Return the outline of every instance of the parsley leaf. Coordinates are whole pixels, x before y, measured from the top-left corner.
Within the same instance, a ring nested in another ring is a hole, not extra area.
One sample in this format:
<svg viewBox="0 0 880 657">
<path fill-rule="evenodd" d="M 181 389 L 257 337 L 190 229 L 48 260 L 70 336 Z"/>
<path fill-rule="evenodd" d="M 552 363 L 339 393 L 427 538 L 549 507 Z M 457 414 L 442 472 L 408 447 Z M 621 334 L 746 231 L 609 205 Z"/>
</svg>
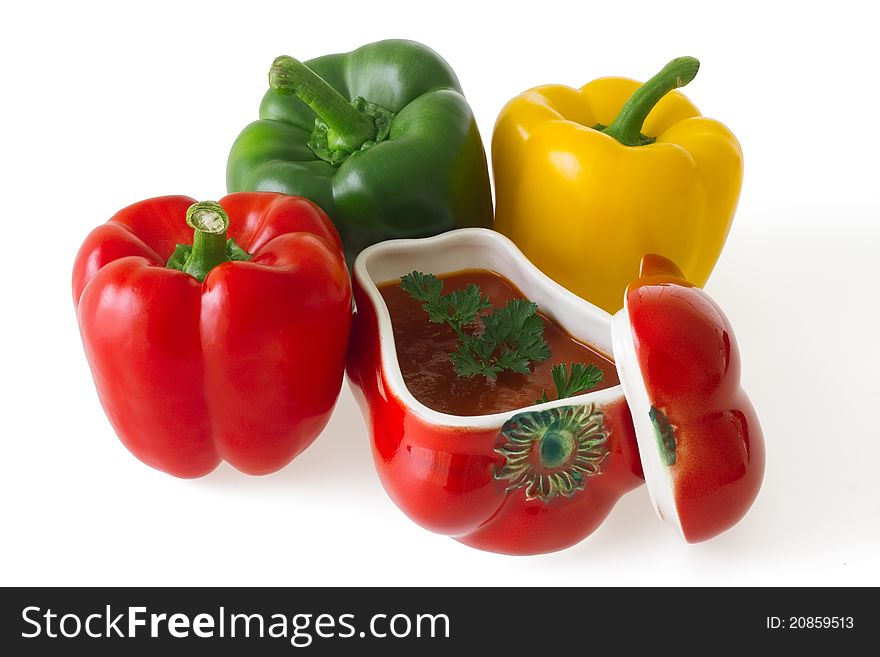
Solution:
<svg viewBox="0 0 880 657">
<path fill-rule="evenodd" d="M 595 387 L 602 382 L 604 376 L 602 370 L 593 364 L 571 363 L 571 371 L 564 363 L 553 365 L 551 373 L 557 393 L 557 399 L 568 398 L 589 390 Z M 541 403 L 549 401 L 545 390 L 536 403 Z"/>
<path fill-rule="evenodd" d="M 414 271 L 401 278 L 401 288 L 411 296 L 417 300 L 423 302 L 424 309 L 428 312 L 432 322 L 441 323 L 446 320 L 444 320 L 441 313 L 431 316 L 431 309 L 440 311 L 439 297 L 443 287 L 443 282 L 430 275 L 426 275 L 418 271 Z"/>
<path fill-rule="evenodd" d="M 544 322 L 537 314 L 537 304 L 521 299 L 512 299 L 502 308 L 481 316 L 482 311 L 493 309 L 490 300 L 482 295 L 478 286 L 470 284 L 466 288 L 442 295 L 443 282 L 432 275 L 414 271 L 401 278 L 401 288 L 416 300 L 420 301 L 431 322 L 449 324 L 459 337 L 459 348 L 449 357 L 461 377 L 484 376 L 493 380 L 501 371 L 511 371 L 524 374 L 530 373 L 530 364 L 550 357 L 550 348 L 543 336 Z M 481 323 L 481 327 L 474 326 L 470 332 L 464 328 Z"/>
<path fill-rule="evenodd" d="M 550 356 L 550 347 L 543 337 L 544 322 L 537 314 L 537 304 L 520 299 L 511 299 L 505 307 L 483 318 L 484 332 L 482 338 L 496 349 L 501 349 L 496 361 L 501 370 L 508 370 L 524 374 L 529 374 L 529 363 L 542 361 Z"/>
<path fill-rule="evenodd" d="M 471 324 L 476 321 L 480 312 L 492 307 L 489 300 L 481 295 L 480 290 L 475 284 L 470 284 L 464 289 L 454 291 L 441 297 L 441 302 L 451 321 L 460 326 Z"/>
<path fill-rule="evenodd" d="M 489 300 L 481 295 L 478 287 L 472 284 L 463 289 L 442 296 L 443 282 L 430 274 L 414 271 L 401 278 L 401 288 L 411 296 L 421 302 L 432 323 L 449 323 L 458 333 L 464 325 L 473 323 L 481 311 L 491 307 Z"/>
</svg>

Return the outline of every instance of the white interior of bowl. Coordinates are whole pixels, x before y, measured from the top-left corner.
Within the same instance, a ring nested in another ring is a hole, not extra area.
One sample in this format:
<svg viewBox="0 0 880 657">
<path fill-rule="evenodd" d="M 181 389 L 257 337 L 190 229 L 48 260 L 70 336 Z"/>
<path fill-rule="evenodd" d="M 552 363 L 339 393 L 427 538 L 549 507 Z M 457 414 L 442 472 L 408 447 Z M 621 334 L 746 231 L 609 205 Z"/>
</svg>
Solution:
<svg viewBox="0 0 880 657">
<path fill-rule="evenodd" d="M 418 401 L 406 388 L 397 357 L 389 313 L 377 285 L 398 279 L 413 270 L 440 275 L 468 269 L 487 269 L 497 272 L 509 280 L 529 299 L 537 303 L 542 312 L 556 322 L 573 337 L 610 357 L 612 353 L 611 316 L 553 281 L 530 262 L 509 239 L 494 231 L 480 228 L 464 228 L 429 238 L 386 241 L 367 248 L 357 257 L 353 274 L 363 287 L 376 309 L 381 340 L 381 354 L 385 377 L 392 393 L 429 422 L 451 426 L 486 428 L 499 426 L 514 414 L 527 409 L 541 409 L 572 404 L 573 399 L 583 402 L 608 403 L 622 397 L 620 385 L 578 396 L 493 414 L 476 416 L 456 416 L 433 410 Z"/>
</svg>

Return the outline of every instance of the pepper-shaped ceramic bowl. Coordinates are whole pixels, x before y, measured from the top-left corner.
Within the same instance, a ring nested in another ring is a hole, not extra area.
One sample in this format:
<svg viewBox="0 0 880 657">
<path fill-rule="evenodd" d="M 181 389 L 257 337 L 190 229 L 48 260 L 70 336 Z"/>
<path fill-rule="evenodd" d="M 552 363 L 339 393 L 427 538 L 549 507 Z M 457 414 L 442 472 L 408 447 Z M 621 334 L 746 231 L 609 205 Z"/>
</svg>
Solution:
<svg viewBox="0 0 880 657">
<path fill-rule="evenodd" d="M 366 248 L 355 261 L 353 279 L 356 310 L 346 371 L 368 423 L 376 466 L 383 486 L 394 502 L 417 524 L 479 549 L 518 555 L 552 552 L 579 543 L 599 526 L 622 495 L 645 482 L 629 410 L 621 385 L 510 411 L 476 416 L 451 415 L 430 409 L 409 393 L 399 366 L 391 318 L 378 286 L 415 270 L 440 275 L 471 269 L 488 269 L 504 276 L 572 337 L 609 356 L 612 350 L 611 316 L 554 282 L 529 262 L 511 241 L 490 229 L 461 229 L 430 238 L 388 241 Z"/>
</svg>

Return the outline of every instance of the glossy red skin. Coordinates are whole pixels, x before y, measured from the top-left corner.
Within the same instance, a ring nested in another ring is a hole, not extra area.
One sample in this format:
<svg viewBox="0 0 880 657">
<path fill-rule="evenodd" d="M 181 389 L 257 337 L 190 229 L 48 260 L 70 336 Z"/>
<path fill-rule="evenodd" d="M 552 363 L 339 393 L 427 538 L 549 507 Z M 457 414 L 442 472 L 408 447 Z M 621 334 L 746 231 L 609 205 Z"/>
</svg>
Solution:
<svg viewBox="0 0 880 657">
<path fill-rule="evenodd" d="M 570 497 L 557 496 L 548 503 L 527 500 L 523 488 L 506 491 L 506 483 L 492 476 L 503 459 L 495 450 L 503 441 L 499 430 L 472 429 L 430 424 L 390 390 L 381 360 L 379 328 L 374 307 L 355 277 L 354 286 L 357 309 L 354 320 L 346 369 L 354 392 L 367 421 L 372 441 L 374 461 L 382 484 L 393 501 L 416 523 L 431 531 L 451 536 L 464 544 L 484 550 L 515 555 L 539 554 L 564 549 L 581 541 L 601 524 L 620 496 L 644 483 L 631 417 L 622 395 L 619 401 L 603 407 L 610 451 L 601 474 L 590 478 L 585 488 Z"/>
<path fill-rule="evenodd" d="M 744 516 L 756 498 L 763 478 L 765 459 L 763 434 L 755 411 L 740 384 L 740 356 L 731 326 L 720 308 L 699 288 L 690 286 L 674 264 L 663 258 L 653 256 L 643 262 L 642 277 L 627 290 L 627 304 L 640 368 L 652 405 L 664 412 L 675 429 L 676 461 L 671 470 L 675 500 L 684 536 L 689 543 L 707 540 L 733 526 Z"/>
<path fill-rule="evenodd" d="M 351 318 L 351 286 L 338 235 L 325 213 L 305 199 L 272 193 L 238 193 L 219 201 L 230 217 L 229 236 L 255 257 L 249 262 L 226 262 L 212 269 L 202 284 L 191 275 L 164 267 L 177 243 L 192 243 L 192 230 L 185 223 L 186 210 L 195 200 L 181 196 L 159 197 L 129 206 L 90 233 L 78 253 L 73 270 L 73 296 L 84 346 L 101 402 L 118 436 L 129 450 L 146 464 L 178 477 L 198 477 L 209 473 L 224 459 L 246 474 L 265 474 L 280 469 L 311 444 L 326 425 L 340 391 Z"/>
</svg>

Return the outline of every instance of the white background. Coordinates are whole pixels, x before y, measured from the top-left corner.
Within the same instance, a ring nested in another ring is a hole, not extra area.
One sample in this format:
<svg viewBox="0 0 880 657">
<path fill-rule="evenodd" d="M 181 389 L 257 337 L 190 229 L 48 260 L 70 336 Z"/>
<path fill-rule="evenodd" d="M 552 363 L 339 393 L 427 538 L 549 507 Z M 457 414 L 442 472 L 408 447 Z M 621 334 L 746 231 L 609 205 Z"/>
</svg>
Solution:
<svg viewBox="0 0 880 657">
<path fill-rule="evenodd" d="M 760 10 L 745 9 L 749 3 L 591 2 L 420 3 L 416 2 L 176 2 L 124 3 L 4 3 L 0 10 L 2 237 L 2 295 L 0 405 L 0 584 L 221 585 L 464 584 L 880 584 L 880 463 L 877 251 L 880 235 L 877 34 L 863 3 L 762 2 Z M 762 493 L 749 515 L 736 528 L 708 543 L 689 546 L 655 517 L 644 487 L 624 497 L 601 528 L 583 543 L 557 554 L 522 559 L 483 553 L 420 529 L 391 504 L 374 474 L 364 423 L 346 387 L 327 430 L 307 452 L 279 474 L 252 479 L 225 465 L 202 480 L 180 481 L 142 465 L 121 446 L 102 413 L 81 347 L 68 286 L 73 257 L 88 231 L 131 202 L 156 195 L 185 194 L 206 200 L 223 196 L 227 150 L 241 128 L 256 117 L 271 59 L 285 52 L 304 59 L 392 36 L 422 40 L 444 55 L 459 75 L 488 145 L 496 113 L 509 98 L 542 82 L 580 85 L 603 74 L 647 78 L 672 57 L 688 53 L 702 59 L 701 73 L 685 91 L 706 115 L 725 121 L 742 142 L 746 163 L 741 203 L 729 240 L 707 289 L 726 310 L 737 332 L 744 363 L 744 381 L 762 420 L 767 443 L 767 472 Z"/>
</svg>

